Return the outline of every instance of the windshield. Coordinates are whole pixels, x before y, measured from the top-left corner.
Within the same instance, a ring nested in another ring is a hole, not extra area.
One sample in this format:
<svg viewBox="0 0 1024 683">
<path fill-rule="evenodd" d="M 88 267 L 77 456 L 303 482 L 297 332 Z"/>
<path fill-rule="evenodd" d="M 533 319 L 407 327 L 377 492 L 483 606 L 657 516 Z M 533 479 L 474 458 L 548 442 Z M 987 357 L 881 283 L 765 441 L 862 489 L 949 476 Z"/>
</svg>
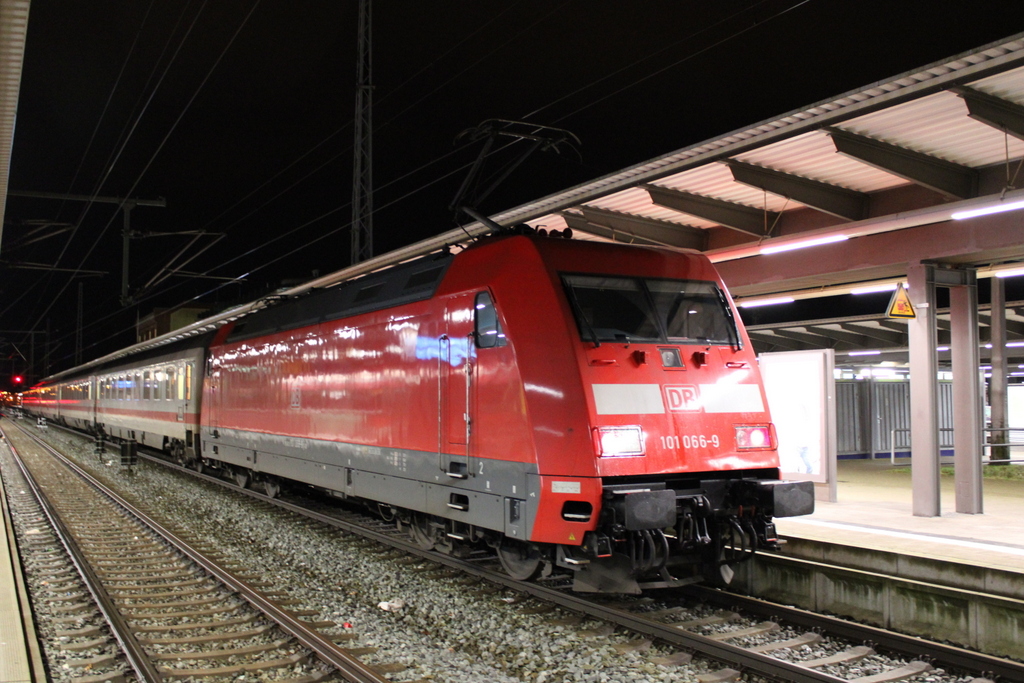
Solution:
<svg viewBox="0 0 1024 683">
<path fill-rule="evenodd" d="M 726 306 L 724 295 L 714 282 L 635 278 L 618 276 L 566 275 L 561 276 L 573 307 L 581 337 L 585 340 L 599 342 L 670 342 L 704 344 L 738 344 L 739 338 L 730 312 Z"/>
</svg>

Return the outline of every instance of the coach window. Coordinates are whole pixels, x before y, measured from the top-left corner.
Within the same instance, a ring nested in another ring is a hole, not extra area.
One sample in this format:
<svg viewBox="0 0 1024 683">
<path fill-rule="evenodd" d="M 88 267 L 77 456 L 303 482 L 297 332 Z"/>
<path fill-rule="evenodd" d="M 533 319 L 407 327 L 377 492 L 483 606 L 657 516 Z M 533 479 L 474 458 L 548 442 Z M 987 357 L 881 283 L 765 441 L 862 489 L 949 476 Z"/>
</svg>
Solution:
<svg viewBox="0 0 1024 683">
<path fill-rule="evenodd" d="M 193 364 L 188 362 L 185 369 L 185 400 L 192 401 L 192 386 Z"/>
<path fill-rule="evenodd" d="M 142 375 L 139 373 L 134 373 L 134 380 L 131 389 L 132 394 L 131 395 L 134 400 L 139 400 L 142 395 Z"/>
<path fill-rule="evenodd" d="M 476 296 L 475 309 L 475 331 L 476 343 L 479 348 L 492 348 L 507 345 L 507 340 L 499 322 L 494 304 L 488 292 L 481 292 Z"/>
<path fill-rule="evenodd" d="M 175 400 L 178 396 L 178 390 L 177 373 L 175 368 L 172 367 L 167 369 L 168 379 L 168 392 L 167 396 L 168 400 Z"/>
<path fill-rule="evenodd" d="M 150 389 L 150 384 L 151 380 L 149 371 L 144 371 L 143 376 L 143 387 L 142 400 L 148 400 L 151 398 Z"/>
</svg>

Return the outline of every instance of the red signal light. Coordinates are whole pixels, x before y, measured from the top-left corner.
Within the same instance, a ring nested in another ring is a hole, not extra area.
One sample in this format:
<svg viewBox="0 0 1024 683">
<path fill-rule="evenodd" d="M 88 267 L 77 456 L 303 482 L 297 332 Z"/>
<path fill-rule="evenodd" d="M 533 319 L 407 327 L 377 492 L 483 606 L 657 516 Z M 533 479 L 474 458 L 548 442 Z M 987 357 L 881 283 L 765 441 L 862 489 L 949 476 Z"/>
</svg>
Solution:
<svg viewBox="0 0 1024 683">
<path fill-rule="evenodd" d="M 24 379 L 23 376 L 19 375 L 15 375 L 12 379 L 15 384 L 19 384 L 23 383 Z"/>
</svg>

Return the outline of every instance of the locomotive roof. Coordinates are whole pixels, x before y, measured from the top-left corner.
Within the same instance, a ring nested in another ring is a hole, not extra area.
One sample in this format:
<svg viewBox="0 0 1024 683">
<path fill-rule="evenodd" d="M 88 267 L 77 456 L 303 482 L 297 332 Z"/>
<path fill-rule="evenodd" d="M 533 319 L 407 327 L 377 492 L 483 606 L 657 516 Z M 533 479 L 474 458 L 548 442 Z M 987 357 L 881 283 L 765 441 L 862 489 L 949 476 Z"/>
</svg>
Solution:
<svg viewBox="0 0 1024 683">
<path fill-rule="evenodd" d="M 441 252 L 358 278 L 327 289 L 311 291 L 300 297 L 271 306 L 250 315 L 236 325 L 227 338 L 228 342 L 238 341 L 279 331 L 291 329 L 426 299 L 433 295 L 454 257 L 451 253 Z"/>
</svg>

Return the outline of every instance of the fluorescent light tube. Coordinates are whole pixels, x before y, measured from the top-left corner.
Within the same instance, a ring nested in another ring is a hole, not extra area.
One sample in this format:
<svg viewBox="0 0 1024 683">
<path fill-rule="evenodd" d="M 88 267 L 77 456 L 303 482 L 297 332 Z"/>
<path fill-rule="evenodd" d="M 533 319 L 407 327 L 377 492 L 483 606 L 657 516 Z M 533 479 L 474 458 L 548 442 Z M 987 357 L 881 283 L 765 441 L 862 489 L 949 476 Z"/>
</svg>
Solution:
<svg viewBox="0 0 1024 683">
<path fill-rule="evenodd" d="M 995 277 L 1003 278 L 1024 275 L 1024 268 L 1016 268 L 1012 269 L 1009 269 L 997 271 L 993 273 Z"/>
<path fill-rule="evenodd" d="M 740 307 L 749 308 L 779 304 L 790 303 L 796 300 L 791 297 L 777 297 L 777 298 L 742 301 L 739 304 Z"/>
<path fill-rule="evenodd" d="M 771 254 L 816 246 L 848 240 L 848 236 L 844 235 L 831 235 L 823 237 L 791 242 L 774 246 L 764 246 L 759 249 L 759 254 Z"/>
<path fill-rule="evenodd" d="M 890 284 L 868 286 L 851 289 L 849 293 L 853 295 L 881 292 L 888 292 L 893 291 L 897 288 L 897 284 L 894 283 Z"/>
<path fill-rule="evenodd" d="M 955 220 L 959 220 L 998 213 L 1024 208 L 1024 200 L 1020 201 L 990 205 L 985 207 L 952 213 L 951 218 Z"/>
</svg>

